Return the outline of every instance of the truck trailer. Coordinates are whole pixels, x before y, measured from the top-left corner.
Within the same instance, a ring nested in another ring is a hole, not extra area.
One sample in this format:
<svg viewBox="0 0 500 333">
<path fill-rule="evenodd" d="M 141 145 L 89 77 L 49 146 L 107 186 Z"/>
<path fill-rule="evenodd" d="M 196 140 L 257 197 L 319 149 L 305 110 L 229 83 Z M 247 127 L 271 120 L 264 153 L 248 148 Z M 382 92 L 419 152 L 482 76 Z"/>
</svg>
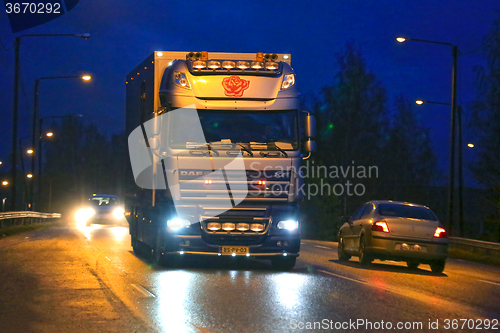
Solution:
<svg viewBox="0 0 500 333">
<path fill-rule="evenodd" d="M 128 137 L 130 164 L 128 179 L 132 181 L 125 202 L 125 214 L 129 223 L 132 247 L 138 255 L 151 255 L 161 265 L 166 265 L 182 256 L 240 256 L 270 260 L 274 268 L 284 270 L 293 268 L 300 249 L 300 224 L 298 213 L 299 202 L 303 199 L 303 178 L 299 172 L 302 160 L 307 159 L 315 149 L 314 137 L 315 121 L 313 116 L 299 108 L 299 94 L 290 54 L 253 53 L 185 52 L 156 51 L 126 76 L 126 132 Z"/>
</svg>

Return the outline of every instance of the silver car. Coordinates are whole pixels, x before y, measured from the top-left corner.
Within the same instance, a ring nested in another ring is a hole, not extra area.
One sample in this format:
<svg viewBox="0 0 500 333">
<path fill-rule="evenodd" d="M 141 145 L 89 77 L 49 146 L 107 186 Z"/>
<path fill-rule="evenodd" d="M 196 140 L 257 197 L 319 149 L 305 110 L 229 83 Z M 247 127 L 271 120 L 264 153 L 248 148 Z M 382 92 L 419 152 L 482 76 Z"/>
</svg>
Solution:
<svg viewBox="0 0 500 333">
<path fill-rule="evenodd" d="M 347 261 L 353 256 L 358 256 L 361 264 L 365 265 L 369 264 L 375 259 L 405 261 L 410 269 L 415 269 L 421 264 L 429 264 L 433 273 L 443 273 L 447 256 L 448 242 L 447 233 L 434 213 L 426 206 L 406 202 L 386 201 L 370 201 L 358 208 L 354 213 L 341 227 L 339 231 L 338 257 L 340 261 Z"/>
</svg>

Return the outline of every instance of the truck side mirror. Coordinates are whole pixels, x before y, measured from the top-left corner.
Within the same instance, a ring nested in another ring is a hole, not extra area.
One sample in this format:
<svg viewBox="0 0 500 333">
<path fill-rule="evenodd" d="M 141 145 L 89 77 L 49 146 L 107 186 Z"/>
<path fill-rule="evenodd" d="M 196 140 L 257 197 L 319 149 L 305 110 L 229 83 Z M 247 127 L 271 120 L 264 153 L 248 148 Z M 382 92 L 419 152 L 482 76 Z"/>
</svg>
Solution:
<svg viewBox="0 0 500 333">
<path fill-rule="evenodd" d="M 314 116 L 308 113 L 305 119 L 305 134 L 307 138 L 314 138 L 316 135 L 316 121 Z"/>
<path fill-rule="evenodd" d="M 309 154 L 316 151 L 317 148 L 316 143 L 309 138 L 304 144 L 304 148 L 305 152 L 309 153 Z"/>
</svg>

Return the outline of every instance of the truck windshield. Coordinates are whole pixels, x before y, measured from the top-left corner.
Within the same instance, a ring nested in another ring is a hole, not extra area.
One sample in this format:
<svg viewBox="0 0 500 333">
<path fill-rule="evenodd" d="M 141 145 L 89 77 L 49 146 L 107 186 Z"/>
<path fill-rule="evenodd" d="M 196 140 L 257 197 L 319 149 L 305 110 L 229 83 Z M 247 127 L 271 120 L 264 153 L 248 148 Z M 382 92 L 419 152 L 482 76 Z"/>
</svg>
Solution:
<svg viewBox="0 0 500 333">
<path fill-rule="evenodd" d="M 274 145 L 283 150 L 298 150 L 298 135 L 297 110 L 275 111 L 216 111 L 198 110 L 198 115 L 206 142 L 198 142 L 192 139 L 189 129 L 183 126 L 170 126 L 170 130 L 174 132 L 170 136 L 171 140 L 170 143 L 173 148 L 190 148 L 208 142 L 217 149 L 230 149 L 227 143 L 236 144 L 246 144 L 250 149 L 257 150 L 267 150 L 269 146 L 273 149 Z M 270 143 L 274 143 L 271 145 L 265 145 Z"/>
</svg>

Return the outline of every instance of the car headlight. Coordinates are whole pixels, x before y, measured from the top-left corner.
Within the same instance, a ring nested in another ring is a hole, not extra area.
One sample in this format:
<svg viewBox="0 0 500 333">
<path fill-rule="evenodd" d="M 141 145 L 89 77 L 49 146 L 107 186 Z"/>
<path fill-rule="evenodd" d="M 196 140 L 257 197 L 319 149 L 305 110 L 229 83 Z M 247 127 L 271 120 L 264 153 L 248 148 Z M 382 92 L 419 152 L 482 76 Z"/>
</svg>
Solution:
<svg viewBox="0 0 500 333">
<path fill-rule="evenodd" d="M 75 215 L 75 219 L 79 222 L 82 221 L 86 221 L 95 214 L 95 210 L 91 208 L 85 208 L 78 210 Z"/>
<path fill-rule="evenodd" d="M 298 229 L 298 221 L 292 220 L 283 220 L 285 221 L 281 221 L 277 224 L 277 228 L 279 229 L 294 230 Z"/>
<path fill-rule="evenodd" d="M 124 209 L 120 208 L 116 208 L 113 212 L 113 216 L 118 219 L 119 218 L 123 217 L 124 215 Z"/>
<path fill-rule="evenodd" d="M 173 218 L 175 219 L 168 220 L 167 223 L 167 230 L 172 231 L 176 231 L 182 228 L 189 227 L 191 224 L 189 220 L 185 220 L 177 218 Z"/>
</svg>

